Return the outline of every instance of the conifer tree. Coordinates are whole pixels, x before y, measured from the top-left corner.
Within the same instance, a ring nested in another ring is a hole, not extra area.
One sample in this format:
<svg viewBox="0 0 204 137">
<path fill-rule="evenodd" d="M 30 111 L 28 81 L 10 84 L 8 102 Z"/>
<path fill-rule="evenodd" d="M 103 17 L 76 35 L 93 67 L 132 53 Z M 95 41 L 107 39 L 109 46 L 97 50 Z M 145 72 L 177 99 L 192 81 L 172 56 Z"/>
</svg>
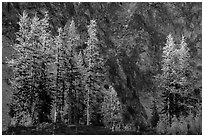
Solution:
<svg viewBox="0 0 204 137">
<path fill-rule="evenodd" d="M 54 78 L 53 89 L 54 89 L 55 103 L 55 122 L 59 123 L 62 119 L 62 117 L 66 120 L 68 124 L 78 124 L 79 118 L 78 116 L 80 104 L 79 103 L 79 97 L 81 93 L 81 87 L 82 85 L 80 81 L 81 75 L 78 68 L 77 63 L 78 62 L 77 53 L 75 52 L 75 48 L 77 47 L 79 40 L 79 36 L 76 32 L 75 24 L 73 20 L 72 21 L 70 25 L 71 26 L 65 26 L 64 30 L 63 31 L 60 27 L 58 36 L 55 39 L 55 44 L 54 48 L 55 54 L 55 64 L 54 62 L 55 70 L 54 68 L 55 73 L 52 74 Z"/>
<path fill-rule="evenodd" d="M 64 46 L 63 42 L 62 33 L 63 33 L 61 28 L 59 28 L 58 31 L 58 35 L 55 39 L 55 60 L 54 65 L 55 63 L 55 70 L 53 71 L 56 71 L 55 76 L 54 74 L 55 79 L 53 84 L 54 86 L 53 90 L 54 88 L 55 105 L 55 116 L 54 120 L 56 124 L 57 123 L 61 122 L 62 118 L 62 114 L 64 103 L 64 98 L 65 86 L 64 81 L 65 83 L 65 76 L 64 78 L 65 73 L 64 60 L 63 51 L 64 53 Z"/>
<path fill-rule="evenodd" d="M 180 77 L 181 77 L 179 82 L 180 82 L 181 85 L 186 85 L 188 81 L 187 80 L 189 73 L 190 75 L 190 70 L 192 69 L 189 63 L 190 57 L 189 52 L 189 48 L 187 46 L 187 42 L 186 44 L 185 39 L 183 35 L 182 38 L 180 45 L 179 50 L 177 50 L 178 57 L 179 61 Z"/>
<path fill-rule="evenodd" d="M 77 66 L 79 74 L 79 79 L 80 79 L 78 88 L 80 92 L 79 94 L 78 103 L 79 106 L 80 104 L 80 107 L 78 106 L 79 110 L 78 108 L 79 115 L 78 113 L 80 120 L 81 118 L 81 122 L 82 122 L 86 121 L 84 119 L 84 108 L 81 106 L 86 106 L 86 104 L 84 100 L 85 100 L 86 92 L 84 92 L 85 90 L 85 83 L 86 85 L 85 81 L 86 82 L 84 78 L 85 78 L 85 74 L 86 74 L 84 58 L 81 50 L 78 55 L 75 56 L 76 62 L 77 62 Z"/>
<path fill-rule="evenodd" d="M 78 124 L 79 118 L 78 119 L 79 107 L 79 96 L 81 92 L 80 73 L 77 66 L 77 57 L 76 48 L 78 45 L 80 38 L 76 31 L 75 23 L 72 19 L 70 26 L 64 28 L 64 36 L 66 51 L 65 49 L 66 56 L 64 56 L 66 65 L 66 80 L 69 86 L 67 92 L 67 100 L 69 103 L 69 111 L 68 113 L 69 121 L 73 121 L 74 124 Z M 71 117 L 73 117 L 73 119 L 71 120 Z"/>
<path fill-rule="evenodd" d="M 164 48 L 163 49 L 163 53 L 162 58 L 163 56 L 162 65 L 162 69 L 163 73 L 160 75 L 160 80 L 162 80 L 164 81 L 160 83 L 164 92 L 163 91 L 162 96 L 164 99 L 164 106 L 162 110 L 162 113 L 165 113 L 169 121 L 169 124 L 171 124 L 172 112 L 172 108 L 173 110 L 175 106 L 172 105 L 175 103 L 171 103 L 170 98 L 170 96 L 173 96 L 174 90 L 174 88 L 169 87 L 170 83 L 172 83 L 174 79 L 175 81 L 176 72 L 174 68 L 175 66 L 175 55 L 176 47 L 173 38 L 171 34 L 169 34 L 167 38 L 167 42 Z"/>
<path fill-rule="evenodd" d="M 102 104 L 103 121 L 103 122 L 105 126 L 106 127 L 110 129 L 115 130 L 113 129 L 117 126 L 120 126 L 121 130 L 123 128 L 122 125 L 123 124 L 122 117 L 122 107 L 120 102 L 117 96 L 117 93 L 112 86 L 106 91 L 105 90 L 104 100 Z"/>
<path fill-rule="evenodd" d="M 94 103 L 96 103 L 97 94 L 99 94 L 100 90 L 100 84 L 102 83 L 103 79 L 104 71 L 104 67 L 103 62 L 104 62 L 99 50 L 99 43 L 96 34 L 96 21 L 91 19 L 90 24 L 88 27 L 88 31 L 89 37 L 87 44 L 88 45 L 84 52 L 85 56 L 85 75 L 84 79 L 85 83 L 86 97 L 85 101 L 86 103 L 86 113 L 87 121 L 86 119 L 87 125 L 90 125 L 90 121 L 92 116 L 93 107 Z"/>
<path fill-rule="evenodd" d="M 33 123 L 47 121 L 50 115 L 51 105 L 52 100 L 49 92 L 47 89 L 48 84 L 47 83 L 47 66 L 50 62 L 49 63 L 50 50 L 50 46 L 52 43 L 52 38 L 48 29 L 49 27 L 48 19 L 48 14 L 46 13 L 44 19 L 39 19 L 36 14 L 35 17 L 31 19 L 28 16 L 24 11 L 23 14 L 20 18 L 20 22 L 19 23 L 20 29 L 17 33 L 17 43 L 13 46 L 16 52 L 15 57 L 9 61 L 9 65 L 13 68 L 14 76 L 12 82 L 12 86 L 14 90 L 13 99 L 11 106 L 12 112 L 13 112 L 12 116 L 18 121 L 17 123 L 23 124 L 25 119 L 29 117 L 31 118 Z"/>
<path fill-rule="evenodd" d="M 171 125 L 172 119 L 174 115 L 178 118 L 181 115 L 187 114 L 187 105 L 185 101 L 185 100 L 190 97 L 185 96 L 188 95 L 189 91 L 187 87 L 188 84 L 186 74 L 187 70 L 189 70 L 189 58 L 187 45 L 184 40 L 184 36 L 182 39 L 181 44 L 177 45 L 174 42 L 173 38 L 171 34 L 169 34 L 167 38 L 167 42 L 166 45 L 163 49 L 162 71 L 162 74 L 157 75 L 156 79 L 159 83 L 159 86 L 163 92 L 161 96 L 163 100 L 163 107 L 161 112 L 166 115 L 166 117 L 168 120 L 169 125 Z"/>
</svg>

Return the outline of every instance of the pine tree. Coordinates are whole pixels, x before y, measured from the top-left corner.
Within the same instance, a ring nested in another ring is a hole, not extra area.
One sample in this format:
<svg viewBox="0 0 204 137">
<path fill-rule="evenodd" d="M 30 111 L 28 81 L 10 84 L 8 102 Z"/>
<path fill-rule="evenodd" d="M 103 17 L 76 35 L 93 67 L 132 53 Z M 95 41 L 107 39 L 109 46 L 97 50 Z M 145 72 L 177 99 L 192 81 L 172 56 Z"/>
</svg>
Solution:
<svg viewBox="0 0 204 137">
<path fill-rule="evenodd" d="M 27 15 L 24 11 L 20 19 L 19 23 L 20 29 L 17 33 L 17 43 L 13 46 L 16 52 L 14 58 L 9 61 L 9 65 L 13 68 L 14 76 L 12 82 L 12 86 L 15 92 L 13 95 L 13 101 L 11 105 L 10 104 L 13 113 L 15 113 L 11 115 L 16 119 L 17 119 L 17 123 L 24 124 L 26 117 L 30 117 L 34 123 L 39 122 L 47 121 L 50 115 L 51 103 L 52 100 L 49 92 L 46 87 L 47 87 L 47 64 L 49 64 L 49 60 L 46 59 L 50 57 L 50 46 L 52 42 L 52 38 L 48 29 L 49 27 L 48 19 L 48 14 L 46 13 L 44 19 L 39 19 L 36 14 L 32 20 Z"/>
<path fill-rule="evenodd" d="M 104 70 L 103 59 L 101 55 L 100 54 L 99 47 L 99 43 L 96 34 L 96 22 L 95 20 L 91 20 L 89 27 L 88 25 L 88 30 L 89 38 L 87 44 L 88 45 L 84 52 L 85 56 L 85 75 L 84 79 L 85 83 L 85 89 L 87 93 L 85 103 L 86 101 L 86 109 L 87 125 L 90 125 L 90 120 L 91 120 L 94 103 L 96 103 L 97 94 L 99 94 L 100 88 L 100 84 L 101 84 L 103 80 Z"/>
</svg>

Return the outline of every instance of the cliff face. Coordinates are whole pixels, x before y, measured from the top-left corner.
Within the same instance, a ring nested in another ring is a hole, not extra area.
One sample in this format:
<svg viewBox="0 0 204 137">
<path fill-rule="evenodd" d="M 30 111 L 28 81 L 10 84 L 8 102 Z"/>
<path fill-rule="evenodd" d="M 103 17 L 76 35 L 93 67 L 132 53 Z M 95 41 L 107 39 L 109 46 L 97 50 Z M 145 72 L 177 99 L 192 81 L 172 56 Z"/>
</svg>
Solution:
<svg viewBox="0 0 204 137">
<path fill-rule="evenodd" d="M 9 80 L 12 76 L 12 72 L 11 68 L 8 67 L 6 63 L 6 58 L 10 59 L 11 58 L 13 49 L 12 50 L 11 44 L 12 44 L 10 40 L 4 36 L 2 36 L 2 130 L 6 130 L 7 127 L 10 121 L 9 113 L 8 115 L 9 109 L 8 104 L 10 103 L 12 95 L 12 89 L 11 89 Z"/>
<path fill-rule="evenodd" d="M 110 83 L 115 89 L 116 90 L 122 104 L 124 112 L 124 120 L 127 122 L 132 122 L 137 125 L 138 124 L 142 124 L 146 123 L 147 118 L 148 118 L 145 110 L 143 106 L 140 101 L 139 95 L 139 91 L 142 90 L 143 86 L 145 86 L 145 82 L 141 78 L 142 76 L 140 72 L 138 67 L 132 62 L 130 58 L 126 57 L 123 58 L 119 60 L 119 59 L 115 57 L 108 60 L 109 70 L 109 74 L 108 74 L 110 82 Z"/>
</svg>

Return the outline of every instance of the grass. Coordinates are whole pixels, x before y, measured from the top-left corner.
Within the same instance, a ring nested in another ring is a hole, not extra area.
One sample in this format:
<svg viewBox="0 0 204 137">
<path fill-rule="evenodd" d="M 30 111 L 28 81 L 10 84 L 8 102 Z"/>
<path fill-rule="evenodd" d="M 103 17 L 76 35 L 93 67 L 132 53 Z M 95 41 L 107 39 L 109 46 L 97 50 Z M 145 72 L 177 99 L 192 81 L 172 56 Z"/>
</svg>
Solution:
<svg viewBox="0 0 204 137">
<path fill-rule="evenodd" d="M 155 132 L 150 130 L 148 131 L 143 132 L 127 131 L 117 131 L 113 132 L 110 130 L 104 127 L 98 126 L 91 126 L 81 125 L 77 127 L 77 131 L 76 129 L 76 125 L 71 127 L 64 124 L 61 124 L 57 126 L 59 127 L 54 130 L 54 125 L 51 123 L 45 123 L 43 126 L 41 123 L 41 125 L 29 127 L 20 126 L 14 127 L 9 127 L 7 131 L 3 131 L 2 135 L 54 135 L 52 134 L 57 135 L 138 135 L 147 134 L 151 135 L 156 133 Z"/>
</svg>

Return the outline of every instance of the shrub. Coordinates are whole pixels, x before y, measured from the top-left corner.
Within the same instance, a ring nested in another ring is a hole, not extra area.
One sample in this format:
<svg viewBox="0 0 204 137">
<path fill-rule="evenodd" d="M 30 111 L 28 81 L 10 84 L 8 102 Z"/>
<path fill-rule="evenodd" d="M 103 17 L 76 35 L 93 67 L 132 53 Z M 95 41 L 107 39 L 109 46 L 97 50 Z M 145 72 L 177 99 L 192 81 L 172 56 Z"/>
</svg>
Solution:
<svg viewBox="0 0 204 137">
<path fill-rule="evenodd" d="M 186 117 L 180 117 L 178 120 L 175 116 L 173 117 L 171 126 L 170 127 L 166 119 L 164 119 L 164 118 L 159 121 L 157 125 L 157 133 L 160 134 L 168 134 L 173 135 L 177 134 L 182 135 L 190 134 L 195 135 L 201 135 L 202 133 L 202 115 L 199 110 L 199 113 L 195 116 L 192 115 L 194 114 L 191 114 Z"/>
<path fill-rule="evenodd" d="M 152 111 L 152 116 L 150 121 L 152 126 L 152 127 L 156 127 L 159 120 L 159 116 L 155 102 L 153 102 Z"/>
<path fill-rule="evenodd" d="M 166 117 L 162 117 L 159 121 L 157 125 L 157 133 L 160 134 L 167 134 L 168 130 L 168 121 Z"/>
</svg>

